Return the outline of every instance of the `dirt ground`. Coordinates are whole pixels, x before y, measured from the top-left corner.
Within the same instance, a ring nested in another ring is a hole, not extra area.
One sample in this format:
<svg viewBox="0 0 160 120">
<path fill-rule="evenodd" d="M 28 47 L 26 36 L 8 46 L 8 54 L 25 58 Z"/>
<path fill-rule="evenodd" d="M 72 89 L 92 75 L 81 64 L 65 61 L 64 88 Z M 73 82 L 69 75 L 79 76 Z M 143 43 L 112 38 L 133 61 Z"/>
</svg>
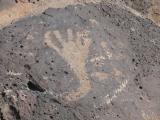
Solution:
<svg viewBox="0 0 160 120">
<path fill-rule="evenodd" d="M 103 1 L 93 0 L 44 0 L 20 0 L 16 1 L 8 0 L 0 0 L 0 23 L 1 27 L 0 32 L 0 87 L 0 119 L 3 120 L 160 120 L 160 45 L 159 10 L 157 1 L 141 0 L 107 0 Z"/>
</svg>

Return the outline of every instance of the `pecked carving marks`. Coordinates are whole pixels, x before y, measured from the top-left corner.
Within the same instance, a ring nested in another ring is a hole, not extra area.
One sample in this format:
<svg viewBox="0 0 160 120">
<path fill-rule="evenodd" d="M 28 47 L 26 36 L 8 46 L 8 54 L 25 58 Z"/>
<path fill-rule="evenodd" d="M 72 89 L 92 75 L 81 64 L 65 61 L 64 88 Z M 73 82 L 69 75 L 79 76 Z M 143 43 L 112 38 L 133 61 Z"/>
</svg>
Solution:
<svg viewBox="0 0 160 120">
<path fill-rule="evenodd" d="M 63 38 L 60 32 L 61 31 L 54 30 L 56 31 L 47 31 L 45 34 L 45 41 L 44 39 L 45 45 L 46 45 L 51 48 L 52 48 L 58 52 L 60 56 L 62 56 L 70 66 L 78 78 L 80 83 L 80 84 L 79 88 L 75 91 L 72 91 L 68 93 L 67 94 L 65 97 L 68 101 L 74 101 L 84 96 L 90 91 L 91 87 L 90 81 L 87 72 L 86 74 L 86 69 L 85 65 L 87 57 L 88 57 L 89 49 L 89 48 L 91 44 L 91 40 L 88 36 L 88 31 L 84 31 L 78 32 L 74 35 L 72 29 L 67 29 L 67 33 L 68 37 L 67 39 Z M 58 45 L 59 42 L 59 47 Z"/>
</svg>

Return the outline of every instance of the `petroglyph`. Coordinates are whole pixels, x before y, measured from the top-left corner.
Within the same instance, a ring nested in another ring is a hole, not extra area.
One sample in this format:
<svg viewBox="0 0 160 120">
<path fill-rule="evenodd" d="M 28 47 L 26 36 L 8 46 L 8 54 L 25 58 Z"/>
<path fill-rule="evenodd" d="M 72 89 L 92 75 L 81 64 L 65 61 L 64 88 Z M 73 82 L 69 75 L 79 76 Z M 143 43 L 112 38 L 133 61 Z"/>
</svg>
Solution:
<svg viewBox="0 0 160 120">
<path fill-rule="evenodd" d="M 93 76 L 97 78 L 99 79 L 97 80 L 101 80 L 99 81 L 104 80 L 108 78 L 110 74 L 109 73 L 101 72 L 95 72 L 94 74 L 93 72 L 91 76 Z"/>
<path fill-rule="evenodd" d="M 127 80 L 123 80 L 121 83 L 118 79 L 123 76 L 123 73 L 119 70 L 117 68 L 113 68 L 112 72 L 110 73 L 102 72 L 98 72 L 92 73 L 91 77 L 92 76 L 96 77 L 99 81 L 106 80 L 108 80 L 109 77 L 114 76 L 116 81 L 121 84 L 117 87 L 118 88 L 114 90 L 113 93 L 109 94 L 106 95 L 103 99 L 104 103 L 102 104 L 110 104 L 113 100 L 117 98 L 120 93 L 126 89 L 124 88 L 126 88 L 129 81 Z"/>
<path fill-rule="evenodd" d="M 107 42 L 101 42 L 101 45 L 104 50 L 106 55 L 108 58 L 109 59 L 113 58 L 111 57 L 113 56 L 111 51 L 108 47 Z"/>
<path fill-rule="evenodd" d="M 88 57 L 89 49 L 89 48 L 91 44 L 91 40 L 88 36 L 88 31 L 85 31 L 77 32 L 75 36 L 73 35 L 73 31 L 70 29 L 67 30 L 68 37 L 67 39 L 63 38 L 60 32 L 61 31 L 56 30 L 54 31 L 50 31 L 46 32 L 45 37 L 45 43 L 48 47 L 52 48 L 58 52 L 60 56 L 61 56 L 65 59 L 72 69 L 78 78 L 80 83 L 80 84 L 79 88 L 75 91 L 71 91 L 70 94 L 69 92 L 65 98 L 69 101 L 73 101 L 78 100 L 78 99 L 83 97 L 84 96 L 90 91 L 91 87 L 90 81 L 87 72 L 86 74 L 86 69 L 85 65 L 87 57 Z M 59 46 L 55 44 L 58 42 L 60 43 L 62 47 L 57 47 Z"/>
<path fill-rule="evenodd" d="M 115 81 L 116 80 L 119 85 L 120 83 L 120 85 L 116 87 L 118 88 L 114 88 L 114 90 L 110 93 L 105 96 L 102 100 L 104 103 L 101 104 L 110 104 L 113 100 L 117 98 L 120 93 L 126 89 L 124 88 L 126 88 L 129 81 L 126 78 L 125 80 L 125 76 L 121 70 L 113 64 L 113 66 L 110 62 L 110 67 L 112 67 L 112 71 L 110 72 L 95 72 L 91 74 L 92 77 L 96 77 L 99 81 L 106 80 L 104 81 L 109 80 L 110 77 L 113 77 Z M 95 63 L 99 62 L 100 63 L 104 63 L 104 61 L 108 59 L 110 61 L 114 60 L 121 61 L 125 56 L 124 54 L 119 52 L 120 51 L 114 51 L 114 53 L 110 46 L 113 46 L 113 48 L 118 48 L 120 47 L 121 49 L 121 45 L 119 44 L 118 43 L 117 47 L 114 45 L 109 45 L 113 43 L 105 42 L 104 41 L 100 43 L 102 50 L 103 48 L 103 54 L 105 55 L 101 55 L 97 57 L 91 59 L 90 62 Z M 120 79 L 123 78 L 124 80 Z"/>
<path fill-rule="evenodd" d="M 104 60 L 107 59 L 103 56 L 97 56 L 99 57 L 95 57 L 90 60 L 90 62 L 101 62 L 99 61 Z"/>
<path fill-rule="evenodd" d="M 99 57 L 95 57 L 91 59 L 90 58 L 90 62 L 94 64 L 94 66 L 98 67 L 102 67 L 104 64 L 104 60 L 106 60 L 106 57 L 104 56 L 97 56 Z"/>
<path fill-rule="evenodd" d="M 7 71 L 7 75 L 15 76 L 19 76 L 23 74 L 19 72 L 18 73 L 10 71 L 8 73 Z"/>
<path fill-rule="evenodd" d="M 124 80 L 126 81 L 123 81 L 119 87 L 113 92 L 113 95 L 108 94 L 105 96 L 103 101 L 105 102 L 101 105 L 105 104 L 109 104 L 115 99 L 116 99 L 121 92 L 124 91 L 127 86 L 128 82 L 128 80 Z"/>
<path fill-rule="evenodd" d="M 101 80 L 99 81 L 104 80 L 105 80 L 109 78 L 111 76 L 117 77 L 116 81 L 117 80 L 118 82 L 118 78 L 123 76 L 123 73 L 119 70 L 117 68 L 113 68 L 112 72 L 108 73 L 110 72 L 106 73 L 108 72 L 96 72 L 91 74 L 91 76 L 93 76 L 97 78 L 99 79 L 97 80 Z"/>
<path fill-rule="evenodd" d="M 112 74 L 116 77 L 118 77 L 123 76 L 123 75 L 122 71 L 118 70 L 117 68 L 113 68 L 113 70 Z"/>
<path fill-rule="evenodd" d="M 90 75 L 93 77 L 97 77 L 95 78 L 99 80 L 100 83 L 102 80 L 105 81 L 109 80 L 111 77 L 120 85 L 115 88 L 114 89 L 111 93 L 107 94 L 106 96 L 102 98 L 103 103 L 101 104 L 110 104 L 113 100 L 117 98 L 120 93 L 125 90 L 126 86 L 127 88 L 128 81 L 129 80 L 125 79 L 125 75 L 123 73 L 118 67 L 111 63 L 109 63 L 111 68 L 112 68 L 112 71 L 108 72 L 100 71 L 94 72 Z M 117 62 L 122 60 L 125 56 L 124 54 L 119 52 L 118 49 L 119 47 L 120 49 L 123 45 L 123 43 L 119 43 L 121 42 L 115 44 L 111 42 L 102 41 L 100 44 L 101 48 L 103 49 L 103 53 L 97 57 L 95 57 L 90 60 L 90 62 L 94 63 L 96 67 L 103 67 L 102 66 L 104 62 L 105 64 L 105 60 L 110 60 L 108 61 L 116 60 Z M 118 50 L 112 50 L 116 48 Z M 99 63 L 98 66 L 95 64 L 98 63 Z M 107 67 L 109 67 L 108 65 Z"/>
<path fill-rule="evenodd" d="M 116 53 L 113 49 L 112 51 L 112 48 L 108 46 L 113 46 L 114 49 L 117 48 L 125 48 L 123 43 L 121 42 L 117 42 L 116 44 L 118 45 L 115 45 L 111 44 L 111 45 L 108 43 L 103 41 L 102 43 L 101 41 L 101 46 L 105 52 L 105 57 L 106 55 L 108 59 L 111 60 L 121 60 L 126 58 L 126 55 L 121 53 L 119 52 L 121 51 L 116 51 Z"/>
</svg>

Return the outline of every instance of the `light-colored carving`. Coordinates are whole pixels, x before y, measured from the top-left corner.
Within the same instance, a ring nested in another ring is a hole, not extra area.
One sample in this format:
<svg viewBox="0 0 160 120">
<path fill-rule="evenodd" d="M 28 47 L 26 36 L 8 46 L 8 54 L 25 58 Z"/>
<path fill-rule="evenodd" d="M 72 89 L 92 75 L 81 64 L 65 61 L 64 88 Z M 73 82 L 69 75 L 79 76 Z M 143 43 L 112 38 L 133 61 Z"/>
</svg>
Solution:
<svg viewBox="0 0 160 120">
<path fill-rule="evenodd" d="M 23 74 L 19 72 L 18 73 L 11 71 L 10 71 L 6 73 L 7 75 L 16 76 L 21 76 Z"/>
<path fill-rule="evenodd" d="M 105 104 L 109 104 L 115 99 L 116 99 L 121 92 L 124 91 L 127 86 L 128 82 L 128 80 L 126 80 L 122 82 L 120 86 L 116 89 L 114 90 L 113 95 L 108 94 L 104 97 L 103 101 L 105 102 L 101 105 Z"/>
<path fill-rule="evenodd" d="M 113 55 L 111 51 L 108 47 L 107 42 L 101 42 L 101 45 L 104 50 L 106 55 L 108 58 L 109 59 L 110 59 L 114 56 Z"/>
<path fill-rule="evenodd" d="M 88 31 L 77 32 L 75 36 L 73 35 L 73 31 L 70 29 L 67 30 L 68 38 L 63 38 L 60 32 L 56 30 L 54 31 L 50 31 L 46 32 L 45 37 L 45 41 L 46 45 L 55 50 L 59 53 L 59 55 L 63 57 L 70 66 L 78 78 L 80 82 L 80 84 L 79 88 L 75 91 L 70 92 L 66 97 L 67 100 L 69 101 L 73 101 L 78 100 L 78 99 L 83 97 L 84 96 L 90 91 L 91 87 L 90 81 L 87 73 L 86 72 L 86 67 L 85 67 L 87 56 L 88 58 L 89 48 L 91 43 L 91 39 L 88 36 Z M 56 42 L 58 42 L 61 44 L 62 48 L 58 47 L 58 45 L 56 45 Z"/>
<path fill-rule="evenodd" d="M 104 80 L 108 78 L 110 74 L 109 73 L 101 72 L 96 72 L 90 75 L 93 76 L 97 78 L 99 79 L 97 80 L 101 80 L 99 81 Z"/>
</svg>

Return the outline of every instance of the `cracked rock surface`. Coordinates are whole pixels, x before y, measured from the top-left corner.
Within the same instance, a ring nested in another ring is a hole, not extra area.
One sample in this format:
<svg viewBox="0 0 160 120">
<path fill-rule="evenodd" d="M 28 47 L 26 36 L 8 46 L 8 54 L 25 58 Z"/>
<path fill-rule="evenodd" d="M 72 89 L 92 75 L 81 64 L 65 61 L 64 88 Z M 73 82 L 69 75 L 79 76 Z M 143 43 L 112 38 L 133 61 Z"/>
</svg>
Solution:
<svg viewBox="0 0 160 120">
<path fill-rule="evenodd" d="M 160 67 L 160 28 L 150 20 L 141 18 L 115 4 L 108 2 L 102 2 L 98 3 L 89 3 L 73 5 L 69 5 L 63 8 L 50 8 L 38 15 L 24 18 L 0 30 L 0 105 L 0 119 L 3 120 L 159 120 L 160 118 Z"/>
</svg>

